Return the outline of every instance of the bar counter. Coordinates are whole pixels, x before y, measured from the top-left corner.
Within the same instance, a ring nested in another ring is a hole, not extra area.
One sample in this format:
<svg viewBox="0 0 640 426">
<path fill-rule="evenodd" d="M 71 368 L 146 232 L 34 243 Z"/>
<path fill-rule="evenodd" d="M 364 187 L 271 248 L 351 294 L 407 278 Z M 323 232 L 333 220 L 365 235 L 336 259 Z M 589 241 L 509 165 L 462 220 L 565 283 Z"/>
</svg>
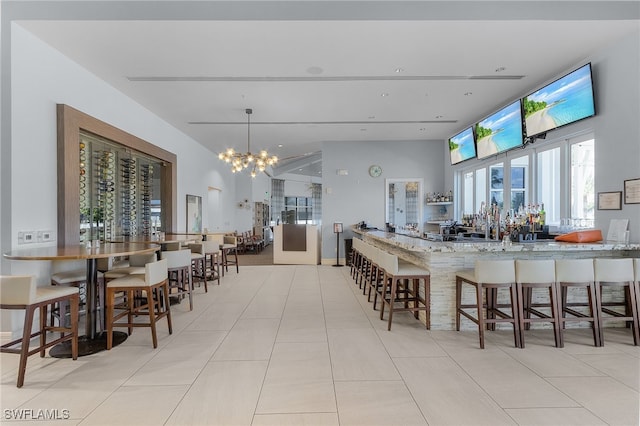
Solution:
<svg viewBox="0 0 640 426">
<path fill-rule="evenodd" d="M 457 271 L 473 268 L 476 259 L 496 260 L 505 259 L 567 259 L 606 257 L 640 257 L 640 244 L 632 243 L 628 245 L 603 242 L 599 243 L 562 243 L 551 240 L 503 245 L 501 241 L 476 240 L 457 242 L 443 242 L 426 240 L 421 238 L 375 230 L 363 230 L 353 227 L 353 232 L 366 242 L 395 254 L 400 258 L 415 264 L 426 267 L 431 272 L 431 328 L 435 330 L 455 330 L 455 276 Z M 462 329 L 477 329 L 474 323 L 463 320 Z M 548 325 L 546 324 L 535 324 L 531 327 Z M 604 289 L 603 298 L 609 297 Z M 464 293 L 465 299 L 472 296 Z"/>
</svg>

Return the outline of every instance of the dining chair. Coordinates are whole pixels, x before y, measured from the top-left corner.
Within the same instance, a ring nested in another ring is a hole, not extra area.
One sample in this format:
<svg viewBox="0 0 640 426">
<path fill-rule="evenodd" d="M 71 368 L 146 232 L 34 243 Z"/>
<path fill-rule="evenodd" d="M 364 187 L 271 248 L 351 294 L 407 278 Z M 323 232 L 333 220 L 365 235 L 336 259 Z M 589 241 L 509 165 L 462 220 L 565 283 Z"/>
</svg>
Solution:
<svg viewBox="0 0 640 426">
<path fill-rule="evenodd" d="M 172 324 L 169 297 L 169 291 L 167 273 L 167 259 L 145 264 L 145 274 L 133 274 L 109 281 L 106 286 L 107 342 L 106 350 L 110 350 L 113 345 L 113 327 L 127 327 L 130 336 L 134 327 L 149 327 L 151 331 L 153 348 L 157 348 L 157 338 L 156 323 L 161 319 L 166 317 L 167 321 L 169 334 L 172 334 Z M 122 307 L 122 305 L 116 305 L 116 293 L 125 292 L 127 302 L 121 311 L 116 314 L 115 310 Z M 142 293 L 144 300 L 140 303 L 134 302 L 136 293 Z M 143 322 L 135 319 L 140 316 L 145 316 L 149 318 L 148 322 Z M 118 322 L 126 316 L 126 322 Z"/>
<path fill-rule="evenodd" d="M 24 311 L 25 317 L 22 333 L 22 337 L 0 346 L 0 352 L 20 354 L 17 383 L 18 388 L 23 387 L 28 357 L 39 352 L 41 357 L 45 356 L 46 349 L 63 342 L 71 341 L 71 359 L 76 360 L 78 356 L 78 327 L 79 291 L 77 287 L 57 286 L 37 287 L 35 277 L 25 275 L 17 276 L 0 276 L 0 309 Z M 63 321 L 57 328 L 52 321 L 47 322 L 48 316 L 46 311 L 62 301 L 66 302 L 70 308 L 70 317 L 69 326 L 65 328 Z M 32 329 L 36 311 L 39 311 L 39 330 L 32 333 Z M 60 333 L 60 337 L 47 343 L 47 336 L 49 332 Z M 35 337 L 40 337 L 37 347 L 30 349 L 31 340 Z"/>
</svg>

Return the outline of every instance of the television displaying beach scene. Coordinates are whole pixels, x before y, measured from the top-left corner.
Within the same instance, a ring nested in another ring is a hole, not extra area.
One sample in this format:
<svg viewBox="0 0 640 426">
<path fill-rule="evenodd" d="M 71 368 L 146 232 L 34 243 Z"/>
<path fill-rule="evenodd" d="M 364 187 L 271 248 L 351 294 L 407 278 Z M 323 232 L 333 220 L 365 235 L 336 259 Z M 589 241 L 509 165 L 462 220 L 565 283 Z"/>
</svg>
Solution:
<svg viewBox="0 0 640 426">
<path fill-rule="evenodd" d="M 522 113 L 520 99 L 498 111 L 475 125 L 477 157 L 481 159 L 521 146 L 524 140 L 523 135 Z"/>
<path fill-rule="evenodd" d="M 470 127 L 455 135 L 449 139 L 449 145 L 451 164 L 454 165 L 464 161 L 475 157 L 476 155 L 475 141 L 472 128 Z"/>
<path fill-rule="evenodd" d="M 591 64 L 586 64 L 580 68 L 551 83 L 523 98 L 523 105 L 525 114 L 526 136 L 531 137 L 574 122 L 595 115 L 593 88 L 591 72 Z"/>
</svg>

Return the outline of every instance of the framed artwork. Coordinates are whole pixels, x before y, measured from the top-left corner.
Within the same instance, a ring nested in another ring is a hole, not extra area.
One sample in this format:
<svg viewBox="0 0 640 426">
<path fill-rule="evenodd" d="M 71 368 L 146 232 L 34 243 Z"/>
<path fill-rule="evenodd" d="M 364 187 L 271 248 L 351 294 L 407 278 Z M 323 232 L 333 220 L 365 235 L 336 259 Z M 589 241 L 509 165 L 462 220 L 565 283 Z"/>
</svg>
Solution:
<svg viewBox="0 0 640 426">
<path fill-rule="evenodd" d="M 615 191 L 613 192 L 599 192 L 597 202 L 597 210 L 622 210 L 622 191 Z"/>
<path fill-rule="evenodd" d="M 636 178 L 634 179 L 624 180 L 624 204 L 640 204 L 640 178 Z"/>
<path fill-rule="evenodd" d="M 202 197 L 193 195 L 186 195 L 187 205 L 186 213 L 187 221 L 187 233 L 202 233 Z"/>
</svg>

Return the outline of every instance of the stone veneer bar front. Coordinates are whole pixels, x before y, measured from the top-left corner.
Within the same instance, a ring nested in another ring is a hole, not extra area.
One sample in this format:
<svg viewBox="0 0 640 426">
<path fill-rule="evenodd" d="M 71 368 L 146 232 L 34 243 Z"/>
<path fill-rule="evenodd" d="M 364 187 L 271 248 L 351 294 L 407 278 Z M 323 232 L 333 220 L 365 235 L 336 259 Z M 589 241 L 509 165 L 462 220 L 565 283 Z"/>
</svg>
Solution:
<svg viewBox="0 0 640 426">
<path fill-rule="evenodd" d="M 506 259 L 567 259 L 609 257 L 640 257 L 640 244 L 594 243 L 564 243 L 552 241 L 504 244 L 499 241 L 475 241 L 447 242 L 431 241 L 420 238 L 374 230 L 362 230 L 352 227 L 353 232 L 366 242 L 396 255 L 400 258 L 420 266 L 426 267 L 431 273 L 431 330 L 455 330 L 455 277 L 457 272 L 464 269 L 472 269 L 477 259 L 495 260 Z M 603 300 L 620 297 L 621 293 L 604 288 L 603 293 Z M 462 329 L 476 329 L 476 325 L 463 318 Z M 470 291 L 463 293 L 463 303 L 476 297 Z M 534 292 L 534 303 L 537 296 L 546 301 L 546 295 Z M 531 327 L 548 327 L 548 323 L 537 323 Z M 572 292 L 567 297 L 572 301 Z M 576 323 L 586 327 L 587 323 Z M 613 322 L 612 325 L 624 325 Z"/>
</svg>

